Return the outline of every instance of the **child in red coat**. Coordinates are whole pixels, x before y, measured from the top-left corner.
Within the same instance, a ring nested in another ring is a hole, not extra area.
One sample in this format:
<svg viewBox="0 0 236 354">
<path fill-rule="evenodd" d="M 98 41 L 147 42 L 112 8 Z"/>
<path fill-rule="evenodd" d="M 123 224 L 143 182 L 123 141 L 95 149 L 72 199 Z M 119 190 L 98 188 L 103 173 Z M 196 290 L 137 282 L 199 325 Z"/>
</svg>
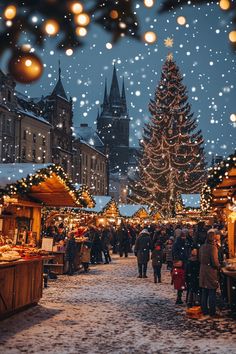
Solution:
<svg viewBox="0 0 236 354">
<path fill-rule="evenodd" d="M 172 281 L 174 285 L 174 289 L 178 290 L 177 291 L 177 295 L 176 304 L 183 304 L 182 298 L 183 290 L 185 290 L 185 272 L 182 266 L 182 265 L 178 266 L 173 266 L 172 273 Z"/>
</svg>

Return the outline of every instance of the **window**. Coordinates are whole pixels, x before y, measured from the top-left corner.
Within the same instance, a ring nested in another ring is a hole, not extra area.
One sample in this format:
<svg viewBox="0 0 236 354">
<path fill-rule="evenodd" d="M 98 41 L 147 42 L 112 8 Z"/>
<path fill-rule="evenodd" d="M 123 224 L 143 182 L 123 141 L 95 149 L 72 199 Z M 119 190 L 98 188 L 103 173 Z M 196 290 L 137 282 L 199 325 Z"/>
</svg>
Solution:
<svg viewBox="0 0 236 354">
<path fill-rule="evenodd" d="M 42 145 L 45 146 L 46 144 L 46 138 L 44 137 L 42 137 Z"/>
<path fill-rule="evenodd" d="M 36 134 L 34 132 L 33 137 L 33 143 L 36 143 Z"/>
<path fill-rule="evenodd" d="M 26 140 L 27 135 L 27 131 L 25 129 L 23 132 L 23 139 Z"/>
<path fill-rule="evenodd" d="M 11 102 L 11 92 L 12 91 L 8 90 L 8 102 Z"/>
<path fill-rule="evenodd" d="M 32 151 L 32 158 L 35 163 L 36 160 L 36 151 L 34 148 Z"/>
<path fill-rule="evenodd" d="M 26 158 L 26 147 L 23 147 L 22 150 L 22 160 L 23 162 Z"/>
<path fill-rule="evenodd" d="M 42 163 L 45 163 L 45 153 L 43 153 L 42 158 Z"/>
</svg>

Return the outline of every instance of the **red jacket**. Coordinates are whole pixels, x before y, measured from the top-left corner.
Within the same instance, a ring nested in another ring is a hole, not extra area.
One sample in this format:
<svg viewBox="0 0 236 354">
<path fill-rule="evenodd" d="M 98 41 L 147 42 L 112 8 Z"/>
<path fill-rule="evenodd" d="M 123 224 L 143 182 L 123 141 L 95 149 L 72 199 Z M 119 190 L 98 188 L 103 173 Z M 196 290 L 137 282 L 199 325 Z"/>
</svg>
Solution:
<svg viewBox="0 0 236 354">
<path fill-rule="evenodd" d="M 173 268 L 172 273 L 172 278 L 175 290 L 184 290 L 185 288 L 185 273 L 184 269 L 180 268 Z"/>
</svg>

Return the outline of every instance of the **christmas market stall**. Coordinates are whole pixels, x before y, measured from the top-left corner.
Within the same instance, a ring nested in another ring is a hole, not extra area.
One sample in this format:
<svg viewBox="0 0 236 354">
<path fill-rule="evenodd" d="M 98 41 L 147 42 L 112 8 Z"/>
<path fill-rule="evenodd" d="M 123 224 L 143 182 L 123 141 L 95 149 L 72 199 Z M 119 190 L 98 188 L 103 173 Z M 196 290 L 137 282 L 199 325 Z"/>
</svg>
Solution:
<svg viewBox="0 0 236 354">
<path fill-rule="evenodd" d="M 93 196 L 93 198 L 95 202 L 95 206 L 92 208 L 84 208 L 80 210 L 81 209 L 77 210 L 84 216 L 86 215 L 91 217 L 89 223 L 93 223 L 97 226 L 102 225 L 100 226 L 105 226 L 109 224 L 116 224 L 118 223 L 118 219 L 120 216 L 119 210 L 117 204 L 114 199 L 110 196 Z"/>
<path fill-rule="evenodd" d="M 67 272 L 67 266 L 65 250 L 66 239 L 70 233 L 73 233 L 75 237 L 76 245 L 74 265 L 74 271 L 76 271 L 80 268 L 81 262 L 81 249 L 82 245 L 87 239 L 85 236 L 90 219 L 88 215 L 81 213 L 82 208 L 74 207 L 65 207 L 63 208 L 43 208 L 44 229 L 42 233 L 46 236 L 53 236 L 54 241 L 53 244 L 53 254 L 55 258 L 55 262 L 50 265 L 50 269 L 54 271 L 57 274 L 63 274 Z M 90 194 L 87 186 L 76 184 L 74 186 L 76 190 L 81 196 L 85 203 L 82 204 L 87 206 L 89 210 L 96 205 L 93 198 Z"/>
<path fill-rule="evenodd" d="M 210 169 L 206 185 L 204 187 L 202 193 L 201 200 L 202 210 L 217 214 L 218 219 L 226 224 L 228 232 L 228 238 L 229 258 L 226 262 L 226 266 L 223 269 L 224 274 L 227 276 L 227 280 L 228 286 L 227 285 L 229 303 L 236 309 L 236 152 Z"/>
<path fill-rule="evenodd" d="M 43 265 L 44 259 L 48 257 L 46 251 L 38 247 L 41 245 L 41 209 L 43 205 L 62 207 L 62 206 L 79 207 L 87 205 L 87 201 L 83 199 L 83 195 L 74 188 L 64 171 L 61 167 L 51 164 L 0 164 L 0 198 L 1 202 L 0 211 L 0 317 L 3 317 L 30 305 L 37 303 L 42 296 Z"/>
<path fill-rule="evenodd" d="M 136 224 L 145 223 L 146 220 L 147 222 L 150 216 L 150 215 L 148 211 L 148 207 L 147 205 L 135 204 L 120 204 L 119 207 L 119 211 L 122 218 L 129 222 L 132 221 L 132 223 Z"/>
<path fill-rule="evenodd" d="M 182 222 L 183 221 L 190 223 L 197 223 L 201 217 L 201 197 L 200 193 L 194 193 L 192 194 L 181 194 L 176 206 L 176 218 L 180 217 Z"/>
</svg>

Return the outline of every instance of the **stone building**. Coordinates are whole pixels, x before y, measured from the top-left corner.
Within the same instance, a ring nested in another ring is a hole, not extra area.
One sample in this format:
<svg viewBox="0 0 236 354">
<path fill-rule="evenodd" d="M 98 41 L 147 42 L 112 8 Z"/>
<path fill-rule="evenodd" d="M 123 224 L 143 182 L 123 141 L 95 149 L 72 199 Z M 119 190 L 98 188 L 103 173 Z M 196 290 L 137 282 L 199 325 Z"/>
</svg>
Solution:
<svg viewBox="0 0 236 354">
<path fill-rule="evenodd" d="M 51 162 L 61 165 L 71 178 L 73 174 L 73 148 L 72 143 L 73 139 L 72 134 L 73 122 L 72 99 L 67 97 L 62 83 L 61 76 L 61 70 L 59 66 L 58 80 L 51 94 L 45 97 L 42 97 L 38 104 L 41 108 L 42 114 L 51 125 Z"/>
<path fill-rule="evenodd" d="M 92 194 L 97 195 L 108 195 L 108 160 L 106 156 L 102 151 L 104 146 L 102 142 L 94 129 L 86 124 L 81 124 L 79 128 L 75 128 L 75 139 L 73 143 L 74 151 L 74 173 L 73 180 L 78 183 L 83 184 L 90 186 L 90 190 Z"/>
</svg>

